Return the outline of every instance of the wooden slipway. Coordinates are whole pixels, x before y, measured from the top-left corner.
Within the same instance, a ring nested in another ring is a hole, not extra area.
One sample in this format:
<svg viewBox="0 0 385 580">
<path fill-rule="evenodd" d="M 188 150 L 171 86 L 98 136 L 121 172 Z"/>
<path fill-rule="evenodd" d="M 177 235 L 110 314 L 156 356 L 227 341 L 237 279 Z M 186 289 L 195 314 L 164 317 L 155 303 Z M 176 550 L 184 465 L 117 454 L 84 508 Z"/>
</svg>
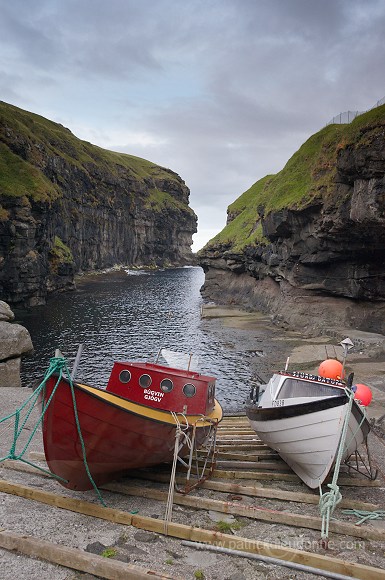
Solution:
<svg viewBox="0 0 385 580">
<path fill-rule="evenodd" d="M 241 517 L 250 522 L 260 521 L 265 525 L 276 525 L 320 531 L 321 519 L 312 506 L 318 504 L 319 496 L 305 487 L 275 452 L 267 448 L 250 428 L 246 417 L 230 416 L 224 418 L 218 429 L 217 444 L 217 462 L 212 477 L 204 482 L 198 493 L 195 489 L 187 495 L 174 491 L 173 505 L 186 506 L 190 509 L 217 512 Z M 1 464 L 3 477 L 0 481 L 0 492 L 47 504 L 56 509 L 73 511 L 91 518 L 97 518 L 195 542 L 231 547 L 236 539 L 237 551 L 276 558 L 284 562 L 292 562 L 336 574 L 368 580 L 385 579 L 385 570 L 332 557 L 329 552 L 315 553 L 265 542 L 263 537 L 244 538 L 239 531 L 229 534 L 134 514 L 84 501 L 79 493 L 79 500 L 67 497 L 62 493 L 55 493 L 39 488 L 7 481 L 6 475 L 15 470 L 42 475 L 43 482 L 47 475 L 27 464 L 7 460 Z M 3 530 L 0 534 L 0 547 L 30 555 L 105 578 L 171 578 L 155 571 L 108 559 L 34 537 L 26 537 Z M 353 499 L 342 499 L 330 523 L 330 533 L 334 536 L 356 538 L 385 544 L 385 528 L 376 527 L 367 523 L 358 526 L 341 513 L 341 509 L 373 511 L 381 508 L 382 480 L 371 481 L 358 474 L 342 472 L 338 483 L 343 491 L 353 487 L 356 491 Z M 167 484 L 170 478 L 170 466 L 163 469 L 135 471 L 131 478 L 109 484 L 101 488 L 112 493 L 143 497 L 166 504 L 168 496 Z M 365 487 L 378 488 L 378 503 L 363 502 L 360 498 L 364 496 Z M 312 514 L 293 512 L 291 501 L 303 506 L 303 511 L 314 509 Z M 31 461 L 44 461 L 44 455 L 40 453 L 30 453 Z M 176 481 L 181 484 L 185 478 L 182 470 L 177 474 Z M 278 506 L 271 510 L 271 501 Z M 145 478 L 146 486 L 140 484 Z M 200 461 L 205 461 L 203 452 Z M 268 502 L 268 508 L 262 502 Z"/>
</svg>

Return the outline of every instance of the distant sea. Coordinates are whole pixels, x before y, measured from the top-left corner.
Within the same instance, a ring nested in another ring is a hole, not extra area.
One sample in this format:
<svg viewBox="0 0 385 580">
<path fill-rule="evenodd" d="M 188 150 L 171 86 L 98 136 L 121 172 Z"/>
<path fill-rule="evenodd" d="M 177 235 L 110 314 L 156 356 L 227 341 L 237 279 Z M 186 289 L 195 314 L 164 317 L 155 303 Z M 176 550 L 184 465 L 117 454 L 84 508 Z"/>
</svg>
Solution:
<svg viewBox="0 0 385 580">
<path fill-rule="evenodd" d="M 200 267 L 187 267 L 160 271 L 122 270 L 82 277 L 77 283 L 77 291 L 57 295 L 49 300 L 46 305 L 27 310 L 15 310 L 17 321 L 29 330 L 35 350 L 34 355 L 24 358 L 22 364 L 22 386 L 29 386 L 41 380 L 57 348 L 61 350 L 71 369 L 80 343 L 84 346 L 76 378 L 94 386 L 105 387 L 114 361 L 154 361 L 160 347 L 195 355 L 199 360 L 200 372 L 217 377 L 217 397 L 226 412 L 235 411 L 242 406 L 248 392 L 250 383 L 250 372 L 241 353 L 226 349 L 216 341 L 207 322 L 203 323 L 200 314 L 202 302 L 200 289 L 204 282 L 204 273 Z"/>
</svg>

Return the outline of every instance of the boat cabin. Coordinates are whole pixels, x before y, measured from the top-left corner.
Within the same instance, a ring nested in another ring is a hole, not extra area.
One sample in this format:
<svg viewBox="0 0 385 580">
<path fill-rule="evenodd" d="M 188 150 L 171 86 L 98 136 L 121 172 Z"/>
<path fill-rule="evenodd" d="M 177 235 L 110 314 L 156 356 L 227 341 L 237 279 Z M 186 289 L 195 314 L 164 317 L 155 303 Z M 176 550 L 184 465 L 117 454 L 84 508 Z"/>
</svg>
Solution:
<svg viewBox="0 0 385 580">
<path fill-rule="evenodd" d="M 314 398 L 333 396 L 341 396 L 346 385 L 341 381 L 315 375 L 299 371 L 295 372 L 282 371 L 274 374 L 267 384 L 258 386 L 253 388 L 250 393 L 250 401 L 258 407 L 263 394 L 267 391 L 265 401 L 273 404 L 273 406 L 284 406 L 284 400 Z"/>
<path fill-rule="evenodd" d="M 108 391 L 125 398 L 133 402 L 159 409 L 191 415 L 208 415 L 213 411 L 215 404 L 215 377 L 206 376 L 194 371 L 178 369 L 147 362 L 115 362 L 107 386 Z"/>
<path fill-rule="evenodd" d="M 301 372 L 283 372 L 278 374 L 277 387 L 274 398 L 281 398 L 279 399 L 302 397 L 327 396 L 337 396 L 341 395 L 341 391 L 345 386 L 341 381 Z"/>
</svg>

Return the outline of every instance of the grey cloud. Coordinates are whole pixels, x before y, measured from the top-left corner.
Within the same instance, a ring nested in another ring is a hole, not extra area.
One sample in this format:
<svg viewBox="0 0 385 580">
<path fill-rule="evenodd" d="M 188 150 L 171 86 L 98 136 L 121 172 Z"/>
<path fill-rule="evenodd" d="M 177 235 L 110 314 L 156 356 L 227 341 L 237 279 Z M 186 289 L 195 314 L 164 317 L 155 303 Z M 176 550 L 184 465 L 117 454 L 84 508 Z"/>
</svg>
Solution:
<svg viewBox="0 0 385 580">
<path fill-rule="evenodd" d="M 335 115 L 346 109 L 365 110 L 385 95 L 383 76 L 385 15 L 385 3 L 381 0 L 158 0 L 33 0 L 0 0 L 0 80 L 1 98 L 57 120 L 74 130 L 73 121 L 80 127 L 88 126 L 87 139 L 94 134 L 98 144 L 150 159 L 178 171 L 191 189 L 191 203 L 202 222 L 215 213 L 221 226 L 227 205 L 259 178 L 279 170 L 302 143 Z M 124 132 L 153 135 L 155 144 L 134 144 L 124 145 Z M 115 148 L 109 133 L 121 135 Z"/>
</svg>

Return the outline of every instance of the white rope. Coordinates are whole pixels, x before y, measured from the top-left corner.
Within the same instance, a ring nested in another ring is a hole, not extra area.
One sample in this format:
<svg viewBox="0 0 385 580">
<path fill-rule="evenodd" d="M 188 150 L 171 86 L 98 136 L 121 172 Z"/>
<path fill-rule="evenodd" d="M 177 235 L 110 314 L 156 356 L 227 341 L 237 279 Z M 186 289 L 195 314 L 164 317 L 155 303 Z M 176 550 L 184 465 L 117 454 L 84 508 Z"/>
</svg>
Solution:
<svg viewBox="0 0 385 580">
<path fill-rule="evenodd" d="M 331 490 L 322 494 L 322 490 L 320 485 L 320 499 L 319 503 L 320 513 L 322 517 L 322 523 L 321 536 L 322 540 L 327 540 L 329 532 L 329 524 L 331 516 L 337 506 L 341 502 L 342 497 L 337 484 L 341 463 L 345 447 L 346 439 L 353 401 L 354 393 L 346 388 L 345 390 L 348 400 L 344 422 L 336 459 L 332 483 L 326 486 Z"/>
<path fill-rule="evenodd" d="M 172 517 L 173 501 L 175 486 L 176 468 L 179 452 L 184 441 L 180 442 L 182 437 L 186 440 L 188 445 L 192 443 L 191 442 L 186 432 L 183 431 L 183 427 L 187 432 L 189 425 L 186 416 L 182 414 L 186 424 L 182 426 L 177 415 L 174 411 L 170 411 L 176 425 L 176 429 L 174 449 L 173 462 L 170 479 L 167 502 L 166 503 L 166 507 L 164 525 L 164 533 L 168 535 L 168 524 L 171 520 Z"/>
<path fill-rule="evenodd" d="M 168 524 L 171 520 L 172 516 L 174 492 L 175 491 L 176 469 L 178 459 L 182 462 L 184 466 L 188 468 L 187 477 L 187 481 L 189 480 L 192 462 L 192 456 L 195 444 L 195 432 L 196 424 L 200 421 L 206 421 L 209 419 L 203 415 L 197 419 L 197 421 L 194 425 L 190 425 L 186 416 L 182 413 L 176 413 L 172 410 L 171 413 L 176 425 L 175 441 L 174 448 L 173 461 L 169 485 L 168 495 L 166 505 L 164 525 L 164 533 L 168 535 Z M 179 456 L 179 452 L 186 443 L 190 451 L 189 458 L 189 464 L 185 463 Z M 193 429 L 193 438 L 191 439 L 187 432 L 191 426 Z M 180 415 L 183 419 L 183 423 L 179 420 L 178 415 Z M 214 427 L 212 425 L 210 431 Z"/>
</svg>

